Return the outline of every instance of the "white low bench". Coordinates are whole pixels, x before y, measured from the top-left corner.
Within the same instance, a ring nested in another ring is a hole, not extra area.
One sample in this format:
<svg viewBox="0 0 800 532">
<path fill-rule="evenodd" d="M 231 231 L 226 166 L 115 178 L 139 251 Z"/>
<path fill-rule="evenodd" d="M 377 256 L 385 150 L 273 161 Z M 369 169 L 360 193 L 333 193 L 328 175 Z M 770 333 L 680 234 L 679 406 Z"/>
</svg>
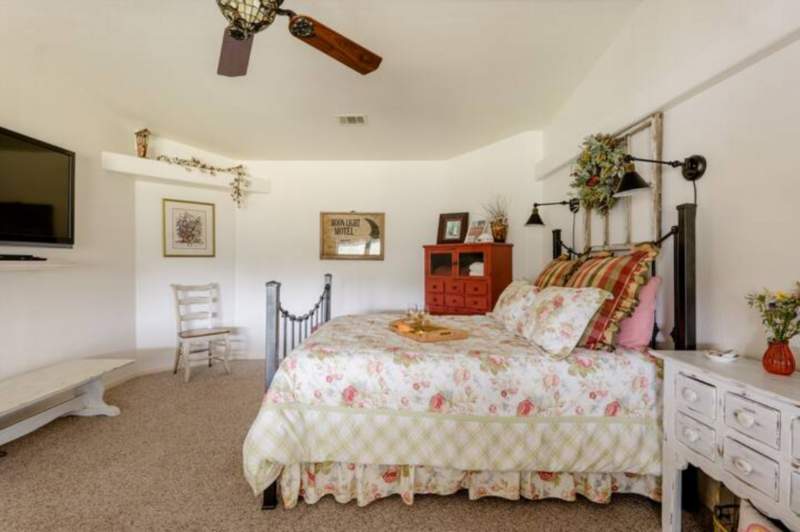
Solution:
<svg viewBox="0 0 800 532">
<path fill-rule="evenodd" d="M 84 416 L 115 416 L 120 414 L 119 408 L 104 403 L 104 386 L 102 378 L 105 374 L 133 363 L 131 359 L 83 359 L 63 362 L 0 381 L 0 446 L 21 437 L 60 417 L 69 415 Z M 47 409 L 25 417 L 25 410 L 33 411 L 37 404 L 49 402 Z M 58 401 L 60 395 L 64 400 Z"/>
</svg>

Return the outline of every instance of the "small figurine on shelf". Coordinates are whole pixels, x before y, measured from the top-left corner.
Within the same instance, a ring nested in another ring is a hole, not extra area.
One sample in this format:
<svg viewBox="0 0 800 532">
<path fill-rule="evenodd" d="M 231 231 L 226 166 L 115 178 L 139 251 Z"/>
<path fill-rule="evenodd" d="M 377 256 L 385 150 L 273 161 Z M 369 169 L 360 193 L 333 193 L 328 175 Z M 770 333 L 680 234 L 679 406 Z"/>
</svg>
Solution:
<svg viewBox="0 0 800 532">
<path fill-rule="evenodd" d="M 795 293 L 763 291 L 759 293 L 750 294 L 747 298 L 749 305 L 758 310 L 762 318 L 762 322 L 767 330 L 769 346 L 762 360 L 763 366 L 767 372 L 782 375 L 791 375 L 795 370 L 795 360 L 789 344 L 790 340 L 800 333 L 800 284 L 799 282 Z"/>
<path fill-rule="evenodd" d="M 147 128 L 135 132 L 136 142 L 136 146 L 137 156 L 141 158 L 146 158 L 148 150 L 149 137 L 151 133 Z"/>
</svg>

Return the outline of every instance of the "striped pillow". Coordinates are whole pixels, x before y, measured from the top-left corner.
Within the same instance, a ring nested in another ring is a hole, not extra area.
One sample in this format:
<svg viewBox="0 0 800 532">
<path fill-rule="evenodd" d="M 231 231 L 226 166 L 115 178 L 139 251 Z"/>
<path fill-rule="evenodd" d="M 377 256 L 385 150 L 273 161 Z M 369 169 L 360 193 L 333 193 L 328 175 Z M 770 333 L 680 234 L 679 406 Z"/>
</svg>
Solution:
<svg viewBox="0 0 800 532">
<path fill-rule="evenodd" d="M 642 244 L 635 247 L 630 254 L 616 257 L 594 258 L 584 261 L 566 285 L 574 288 L 591 287 L 600 288 L 611 293 L 613 298 L 605 302 L 586 328 L 578 346 L 590 349 L 613 350 L 615 338 L 620 326 L 621 321 L 632 314 L 638 302 L 638 294 L 642 286 L 647 282 L 650 265 L 658 253 L 658 248 L 651 244 Z"/>
<path fill-rule="evenodd" d="M 581 264 L 579 260 L 571 260 L 567 255 L 562 256 L 550 262 L 535 280 L 534 285 L 541 289 L 552 287 L 565 287 L 573 274 Z"/>
</svg>

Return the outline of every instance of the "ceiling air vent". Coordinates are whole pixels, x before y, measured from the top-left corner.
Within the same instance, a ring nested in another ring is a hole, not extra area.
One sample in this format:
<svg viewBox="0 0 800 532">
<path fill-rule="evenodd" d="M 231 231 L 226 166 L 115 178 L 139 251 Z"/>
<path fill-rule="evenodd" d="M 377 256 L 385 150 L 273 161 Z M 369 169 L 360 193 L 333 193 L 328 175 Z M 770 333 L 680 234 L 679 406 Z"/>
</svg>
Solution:
<svg viewBox="0 0 800 532">
<path fill-rule="evenodd" d="M 367 123 L 367 115 L 339 115 L 337 118 L 340 125 L 345 126 L 365 126 Z"/>
</svg>

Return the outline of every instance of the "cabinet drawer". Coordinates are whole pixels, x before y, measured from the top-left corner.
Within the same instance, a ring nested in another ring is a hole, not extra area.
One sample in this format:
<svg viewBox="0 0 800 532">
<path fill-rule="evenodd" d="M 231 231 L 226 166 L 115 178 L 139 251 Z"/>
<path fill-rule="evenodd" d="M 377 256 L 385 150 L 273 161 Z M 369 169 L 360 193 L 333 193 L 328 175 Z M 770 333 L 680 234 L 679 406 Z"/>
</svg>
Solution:
<svg viewBox="0 0 800 532">
<path fill-rule="evenodd" d="M 445 280 L 445 291 L 447 294 L 462 295 L 464 294 L 464 281 L 458 280 Z"/>
<path fill-rule="evenodd" d="M 678 413 L 676 421 L 676 436 L 684 445 L 710 460 L 715 461 L 716 456 L 715 449 L 715 433 L 713 429 L 683 414 Z"/>
<path fill-rule="evenodd" d="M 446 306 L 451 307 L 463 307 L 465 303 L 464 297 L 459 295 L 451 295 L 449 294 L 445 296 L 445 302 Z"/>
<path fill-rule="evenodd" d="M 432 307 L 440 307 L 445 305 L 445 295 L 441 293 L 431 293 L 429 292 L 426 297 L 427 306 Z"/>
<path fill-rule="evenodd" d="M 708 420 L 714 421 L 716 414 L 716 389 L 714 386 L 682 374 L 679 374 L 676 380 L 676 396 L 679 409 L 685 412 L 697 414 L 704 417 Z"/>
<path fill-rule="evenodd" d="M 774 409 L 734 393 L 727 393 L 725 397 L 725 423 L 728 427 L 777 449 L 780 447 L 780 412 Z"/>
<path fill-rule="evenodd" d="M 429 279 L 426 284 L 426 288 L 428 292 L 432 292 L 443 293 L 444 291 L 444 280 Z"/>
<path fill-rule="evenodd" d="M 488 283 L 481 281 L 465 281 L 465 294 L 468 296 L 479 296 L 487 294 L 488 290 Z"/>
<path fill-rule="evenodd" d="M 791 475 L 791 485 L 790 506 L 791 510 L 796 514 L 800 515 L 800 473 L 794 472 Z"/>
<path fill-rule="evenodd" d="M 779 467 L 778 463 L 735 440 L 729 437 L 725 439 L 724 458 L 724 467 L 726 471 L 757 490 L 777 501 L 778 497 L 779 475 Z"/>
<path fill-rule="evenodd" d="M 800 417 L 795 417 L 792 422 L 791 432 L 792 450 L 792 457 L 796 459 L 800 460 Z"/>
<path fill-rule="evenodd" d="M 477 297 L 473 297 L 467 296 L 465 299 L 465 306 L 471 309 L 480 310 L 484 310 L 488 311 L 489 307 L 489 302 L 487 296 Z"/>
</svg>

